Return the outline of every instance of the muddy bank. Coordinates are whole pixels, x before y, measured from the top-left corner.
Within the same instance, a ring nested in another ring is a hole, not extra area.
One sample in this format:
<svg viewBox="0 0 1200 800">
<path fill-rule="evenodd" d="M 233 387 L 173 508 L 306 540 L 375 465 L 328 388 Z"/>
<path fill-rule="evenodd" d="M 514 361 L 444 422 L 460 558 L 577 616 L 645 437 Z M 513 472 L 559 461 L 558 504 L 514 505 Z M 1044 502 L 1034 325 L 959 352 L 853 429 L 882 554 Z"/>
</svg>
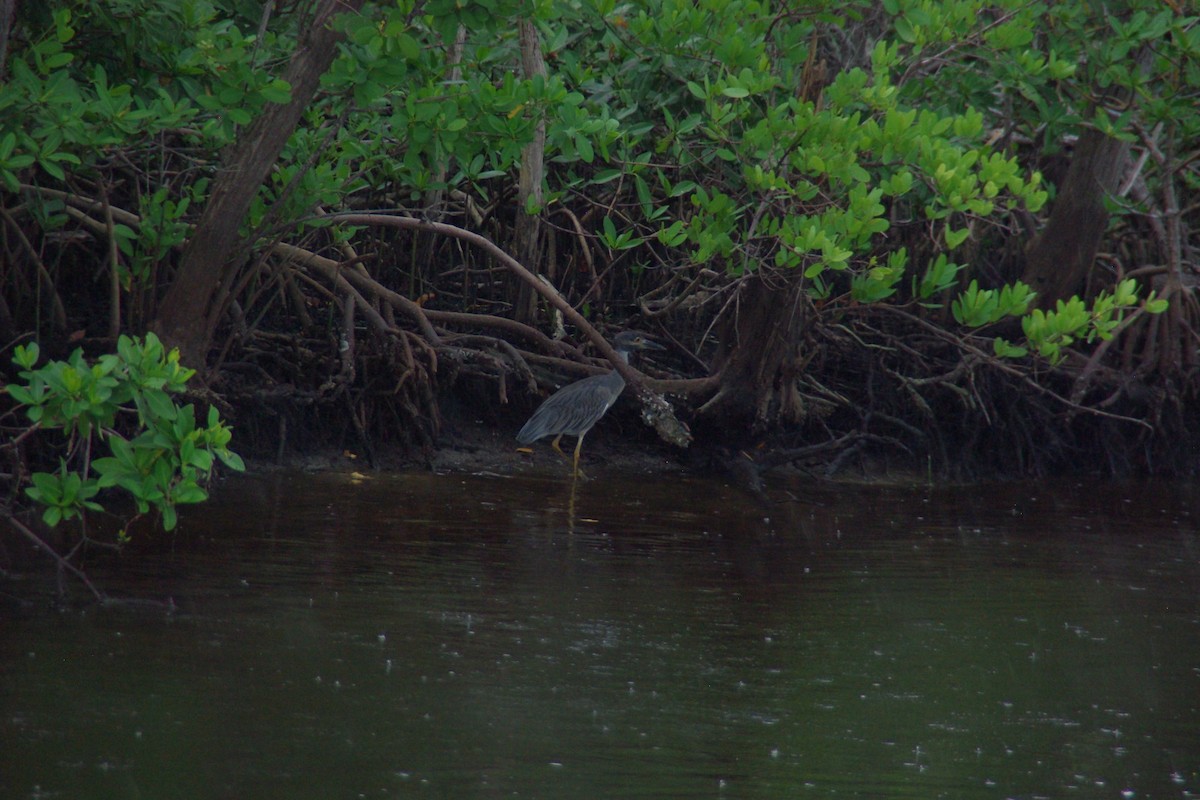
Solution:
<svg viewBox="0 0 1200 800">
<path fill-rule="evenodd" d="M 756 496 L 762 496 L 764 478 L 769 474 L 802 475 L 810 479 L 840 482 L 923 483 L 931 478 L 926 464 L 903 453 L 887 452 L 882 448 L 816 441 L 812 457 L 781 462 L 772 458 L 780 451 L 769 438 L 740 447 L 698 439 L 685 449 L 667 444 L 639 419 L 636 402 L 626 396 L 585 436 L 580 465 L 587 478 L 598 479 L 610 474 L 690 475 L 714 478 Z M 550 437 L 524 447 L 514 437 L 527 417 L 526 409 L 480 410 L 468 402 L 444 402 L 439 434 L 434 447 L 407 447 L 392 438 L 365 445 L 356 435 L 346 435 L 336 442 L 321 438 L 334 428 L 327 426 L 299 439 L 293 437 L 280 454 L 278 439 L 261 435 L 265 428 L 256 426 L 260 436 L 241 440 L 241 451 L 252 470 L 298 469 L 316 471 L 386 472 L 419 470 L 450 474 L 542 475 L 570 480 L 571 462 L 553 451 Z M 574 437 L 564 437 L 561 447 L 569 456 L 574 445 Z"/>
<path fill-rule="evenodd" d="M 282 456 L 272 448 L 272 442 L 256 441 L 248 452 L 249 463 L 253 469 L 359 470 L 397 471 L 414 469 L 444 472 L 507 474 L 528 472 L 561 473 L 565 478 L 570 476 L 571 463 L 554 452 L 548 438 L 527 446 L 519 445 L 514 437 L 520 423 L 498 427 L 479 420 L 461 417 L 443 420 L 443 428 L 434 447 L 411 449 L 389 442 L 368 447 L 353 439 L 339 445 L 311 438 L 284 450 Z M 605 419 L 585 438 L 580 467 L 587 473 L 614 471 L 660 473 L 695 469 L 702 449 L 680 450 L 657 440 L 651 431 L 639 425 L 631 413 L 627 420 Z M 561 447 L 569 455 L 574 442 L 573 437 L 564 437 Z"/>
</svg>

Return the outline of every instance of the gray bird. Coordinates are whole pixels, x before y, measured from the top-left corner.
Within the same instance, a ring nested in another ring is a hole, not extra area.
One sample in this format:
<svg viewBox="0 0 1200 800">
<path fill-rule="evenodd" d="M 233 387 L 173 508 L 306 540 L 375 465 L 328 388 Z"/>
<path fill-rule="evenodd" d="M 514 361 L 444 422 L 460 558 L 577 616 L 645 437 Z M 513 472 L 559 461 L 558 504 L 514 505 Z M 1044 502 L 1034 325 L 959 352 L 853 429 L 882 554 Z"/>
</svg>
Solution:
<svg viewBox="0 0 1200 800">
<path fill-rule="evenodd" d="M 543 402 L 517 434 L 517 442 L 527 445 L 547 436 L 555 436 L 551 446 L 563 457 L 567 457 L 559 447 L 559 442 L 563 435 L 577 436 L 577 442 L 574 450 L 573 475 L 578 478 L 580 453 L 584 436 L 616 401 L 626 384 L 619 372 L 615 369 L 605 374 L 591 376 L 563 387 Z M 637 331 L 625 331 L 614 337 L 612 344 L 618 355 L 628 363 L 631 351 L 666 349 Z"/>
</svg>

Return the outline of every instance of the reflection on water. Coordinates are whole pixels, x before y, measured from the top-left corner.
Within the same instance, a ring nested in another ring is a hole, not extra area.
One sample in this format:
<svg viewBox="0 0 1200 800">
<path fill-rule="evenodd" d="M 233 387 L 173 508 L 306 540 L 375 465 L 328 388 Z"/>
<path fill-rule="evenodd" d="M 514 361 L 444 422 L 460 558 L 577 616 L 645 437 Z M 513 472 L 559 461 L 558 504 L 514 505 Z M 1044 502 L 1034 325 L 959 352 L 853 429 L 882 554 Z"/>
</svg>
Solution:
<svg viewBox="0 0 1200 800">
<path fill-rule="evenodd" d="M 598 476 L 576 489 L 558 476 L 523 477 L 270 475 L 229 482 L 208 506 L 191 510 L 172 546 L 128 560 L 124 573 L 101 578 L 113 593 L 174 598 L 177 614 L 98 610 L 0 620 L 0 796 L 69 798 L 684 797 L 1173 797 L 1200 797 L 1200 547 L 1195 530 L 1200 493 L 1153 485 L 1014 485 L 949 489 L 774 485 L 767 505 L 720 485 L 692 479 Z"/>
</svg>

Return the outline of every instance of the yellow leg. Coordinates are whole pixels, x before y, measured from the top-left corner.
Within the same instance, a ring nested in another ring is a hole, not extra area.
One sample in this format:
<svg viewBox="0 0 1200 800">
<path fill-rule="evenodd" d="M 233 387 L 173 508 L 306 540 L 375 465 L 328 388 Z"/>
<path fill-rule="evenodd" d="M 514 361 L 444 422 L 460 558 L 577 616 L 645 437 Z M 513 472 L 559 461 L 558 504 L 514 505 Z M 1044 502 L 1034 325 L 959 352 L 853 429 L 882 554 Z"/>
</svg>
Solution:
<svg viewBox="0 0 1200 800">
<path fill-rule="evenodd" d="M 573 459 L 573 477 L 585 477 L 579 468 L 579 464 L 583 438 L 582 436 L 578 437 L 574 451 L 573 458 L 562 451 L 560 447 L 560 442 L 563 434 L 560 434 L 552 440 L 551 446 L 563 459 Z"/>
<path fill-rule="evenodd" d="M 559 444 L 563 434 L 558 434 L 553 440 L 551 444 L 552 447 L 556 452 L 561 457 L 565 459 L 569 457 L 560 449 Z"/>
<path fill-rule="evenodd" d="M 574 464 L 573 477 L 578 477 L 582 474 L 579 469 L 579 463 L 582 444 L 584 436 L 580 435 L 577 440 L 577 443 L 574 452 Z"/>
</svg>

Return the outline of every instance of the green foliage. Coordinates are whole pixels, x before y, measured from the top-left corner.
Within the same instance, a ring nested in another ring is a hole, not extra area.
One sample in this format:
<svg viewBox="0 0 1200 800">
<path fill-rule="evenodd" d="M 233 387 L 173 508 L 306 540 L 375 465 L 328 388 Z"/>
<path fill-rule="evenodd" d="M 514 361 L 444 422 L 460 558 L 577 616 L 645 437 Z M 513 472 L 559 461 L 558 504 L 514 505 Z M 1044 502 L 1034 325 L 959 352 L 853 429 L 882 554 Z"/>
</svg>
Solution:
<svg viewBox="0 0 1200 800">
<path fill-rule="evenodd" d="M 980 289 L 977 281 L 972 280 L 966 289 L 951 304 L 951 311 L 956 321 L 969 327 L 979 327 L 997 322 L 1006 317 L 1024 315 L 1035 298 L 1035 293 L 1025 284 L 1020 282 L 998 289 Z"/>
<path fill-rule="evenodd" d="M 35 162 L 35 156 L 30 153 L 14 153 L 17 140 L 15 132 L 7 131 L 0 139 L 0 180 L 6 189 L 13 192 L 18 191 L 20 186 L 17 173 Z"/>
<path fill-rule="evenodd" d="M 998 322 L 1007 317 L 1019 317 L 1029 347 L 1052 364 L 1059 364 L 1065 356 L 1064 349 L 1079 341 L 1090 343 L 1110 340 L 1119 328 L 1130 310 L 1139 307 L 1137 284 L 1134 279 L 1126 279 L 1115 286 L 1113 292 L 1100 292 L 1089 307 L 1079 296 L 1057 302 L 1054 310 L 1028 309 L 1036 297 L 1028 286 L 1020 282 L 997 289 L 980 289 L 975 280 L 951 303 L 952 314 L 960 324 L 970 327 L 980 327 Z M 1028 349 L 998 337 L 994 341 L 994 352 L 1002 357 L 1018 358 L 1027 355 Z M 1140 307 L 1148 313 L 1157 314 L 1166 310 L 1167 302 L 1151 293 Z"/>
<path fill-rule="evenodd" d="M 96 481 L 84 481 L 78 473 L 68 471 L 66 464 L 62 463 L 58 472 L 52 473 L 43 472 L 35 473 L 31 476 L 31 486 L 26 489 L 26 494 L 37 503 L 45 508 L 43 519 L 48 526 L 55 527 L 61 521 L 80 516 L 87 510 L 102 511 L 103 507 L 91 499 L 100 491 L 100 487 Z"/>
<path fill-rule="evenodd" d="M 733 276 L 767 267 L 802 270 L 814 295 L 827 296 L 840 287 L 856 302 L 883 302 L 899 297 L 912 264 L 888 243 L 924 227 L 937 236 L 916 243 L 933 260 L 966 244 L 974 221 L 1005 214 L 1019 206 L 1036 212 L 1048 197 L 1037 174 L 1027 174 L 1015 159 L 986 146 L 984 118 L 979 111 L 938 112 L 907 106 L 893 81 L 902 65 L 899 48 L 882 41 L 874 48 L 869 69 L 853 68 L 836 75 L 819 104 L 798 98 L 793 88 L 803 75 L 816 25 L 845 23 L 859 12 L 855 5 L 817 6 L 813 15 L 782 25 L 771 11 L 751 1 L 712 5 L 664 1 L 644 9 L 625 9 L 598 2 L 595 12 L 624 24 L 606 26 L 601 40 L 618 59 L 564 59 L 563 77 L 580 87 L 590 119 L 619 120 L 618 140 L 595 139 L 610 129 L 588 128 L 599 158 L 611 152 L 620 169 L 597 169 L 591 185 L 609 187 L 619 176 L 634 183 L 639 214 L 626 224 L 650 226 L 657 242 L 681 250 L 680 256 L 696 264 L 717 263 Z M 954 273 L 946 261 L 926 280 L 913 274 L 911 283 L 927 303 L 951 285 Z M 675 197 L 689 197 L 685 218 L 651 226 Z M 570 162 L 576 153 L 552 134 L 547 137 L 563 151 L 560 160 Z"/>
<path fill-rule="evenodd" d="M 597 243 L 634 278 L 644 264 L 713 268 L 731 279 L 760 270 L 787 270 L 829 304 L 903 303 L 915 313 L 976 328 L 1027 315 L 1033 293 L 1023 285 L 980 290 L 978 268 L 1017 212 L 1038 214 L 1050 197 L 1028 151 L 1054 151 L 1084 124 L 1130 139 L 1163 123 L 1183 142 L 1200 138 L 1200 28 L 1195 19 L 1149 0 L 1110 9 L 1098 5 L 969 0 L 887 0 L 883 3 L 815 1 L 793 14 L 756 0 L 619 4 L 612 0 L 397 0 L 338 18 L 346 37 L 319 93 L 252 206 L 243 230 L 288 235 L 297 227 L 322 225 L 316 210 L 420 205 L 451 193 L 502 212 L 528 143 L 544 124 L 547 171 L 542 204 L 531 198 L 525 212 L 550 216 L 565 206 L 583 223 L 582 241 Z M 130 192 L 124 206 L 139 215 L 139 225 L 115 222 L 117 284 L 127 293 L 159 288 L 161 267 L 185 239 L 223 149 L 267 104 L 288 102 L 291 88 L 279 78 L 305 17 L 280 8 L 260 34 L 257 5 L 191 0 L 165 4 L 146 0 L 77 0 L 54 9 L 24 3 L 6 82 L 0 89 L 0 188 L 15 192 L 23 183 L 66 188 L 69 177 Z M 1127 305 L 1116 299 L 1112 312 L 1092 307 L 1082 330 L 1073 304 L 1029 320 L 1031 349 L 1053 360 L 1068 345 L 1100 336 Z M 547 76 L 521 74 L 517 19 L 531 20 L 540 34 Z M 29 202 L 45 230 L 70 223 L 64 204 L 43 198 Z M 813 65 L 838 49 L 834 29 L 863 37 L 814 82 Z M 455 63 L 447 60 L 461 24 L 468 35 Z M 93 430 L 113 423 L 82 414 L 74 424 Z M 81 391 L 109 391 L 78 369 Z M 1023 348 L 1005 343 L 996 352 L 1015 356 Z"/>
<path fill-rule="evenodd" d="M 178 406 L 170 396 L 183 392 L 194 371 L 180 365 L 178 350 L 167 351 L 152 333 L 143 339 L 120 336 L 116 354 L 106 354 L 89 363 L 78 349 L 65 361 L 51 361 L 37 368 L 40 352 L 36 343 L 16 348 L 14 358 L 22 382 L 8 385 L 5 389 L 40 430 L 57 430 L 65 437 L 67 453 L 56 472 L 35 472 L 25 494 L 44 508 L 43 519 L 50 526 L 103 508 L 95 499 L 100 490 L 116 487 L 129 493 L 141 515 L 153 508 L 161 514 L 163 527 L 170 531 L 177 523 L 177 504 L 201 502 L 208 497 L 203 485 L 208 480 L 217 460 L 236 472 L 245 469 L 241 458 L 228 448 L 232 435 L 214 407 L 209 409 L 206 425 L 198 428 L 193 405 Z M 119 429 L 118 417 L 133 414 L 133 435 L 128 439 Z M 96 447 L 104 443 L 112 455 L 90 459 Z"/>
<path fill-rule="evenodd" d="M 851 294 L 853 299 L 861 303 L 870 303 L 879 302 L 894 295 L 904 274 L 907 261 L 907 253 L 903 248 L 890 254 L 886 265 L 873 267 L 865 272 L 854 275 L 851 284 Z"/>
<path fill-rule="evenodd" d="M 946 254 L 942 252 L 928 266 L 921 278 L 920 283 L 914 286 L 913 294 L 922 301 L 929 300 L 935 296 L 949 289 L 957 283 L 958 276 L 964 265 L 951 262 Z"/>
<path fill-rule="evenodd" d="M 20 171 L 35 165 L 50 179 L 64 182 L 67 170 L 85 168 L 100 160 L 109 149 L 170 128 L 185 126 L 195 118 L 197 111 L 188 99 L 166 91 L 158 82 L 144 84 L 138 92 L 128 83 L 112 81 L 104 63 L 80 61 L 72 45 L 80 22 L 68 7 L 54 11 L 48 26 L 37 33 L 26 49 L 12 52 L 8 65 L 11 78 L 0 87 L 0 182 L 11 191 L 17 189 Z"/>
<path fill-rule="evenodd" d="M 1110 340 L 1125 318 L 1127 312 L 1138 306 L 1136 281 L 1128 279 L 1118 283 L 1112 292 L 1102 292 L 1094 299 L 1090 308 L 1078 297 L 1058 301 L 1053 311 L 1034 310 L 1022 319 L 1022 328 L 1029 343 L 1037 353 L 1055 365 L 1064 358 L 1063 349 L 1078 341 L 1092 342 Z M 1142 307 L 1149 313 L 1161 313 L 1167 308 L 1166 300 L 1157 299 L 1152 291 Z"/>
<path fill-rule="evenodd" d="M 411 3 L 368 6 L 361 15 L 343 17 L 348 43 L 321 82 L 328 92 L 320 112 L 327 118 L 350 117 L 329 143 L 324 136 L 297 135 L 284 158 L 297 164 L 318 153 L 327 170 L 297 188 L 296 208 L 335 204 L 333 196 L 318 196 L 322 190 L 342 196 L 387 184 L 401 188 L 405 200 L 417 201 L 430 191 L 462 186 L 487 198 L 487 181 L 512 173 L 519 163 L 522 149 L 532 136 L 537 114 L 557 115 L 564 123 L 548 127 L 547 137 L 573 156 L 592 160 L 597 146 L 581 132 L 595 129 L 579 106 L 580 95 L 569 93 L 560 77 L 518 79 L 510 67 L 518 58 L 511 20 L 520 8 L 514 2 L 479 1 L 467 3 L 434 3 L 415 14 Z M 487 45 L 471 46 L 463 53 L 459 78 L 450 80 L 453 65 L 445 63 L 445 42 L 454 40 L 459 21 L 493 33 Z"/>
<path fill-rule="evenodd" d="M 546 122 L 546 157 L 554 167 L 544 199 L 549 207 L 582 190 L 634 192 L 619 232 L 600 231 L 608 247 L 630 250 L 652 239 L 698 264 L 716 260 L 734 276 L 766 265 L 802 270 L 817 295 L 842 286 L 859 302 L 894 299 L 912 263 L 899 266 L 886 242 L 928 225 L 923 261 L 953 252 L 971 239 L 972 223 L 1023 206 L 1035 212 L 1047 199 L 1038 174 L 1025 174 L 1016 159 L 987 147 L 983 102 L 949 110 L 917 106 L 899 75 L 927 43 L 971 36 L 980 2 L 890 2 L 899 39 L 876 43 L 867 66 L 837 73 L 819 104 L 797 98 L 793 88 L 802 77 L 818 26 L 851 24 L 867 5 L 820 3 L 787 24 L 754 0 L 713 5 L 667 0 L 643 7 L 619 7 L 609 2 L 519 4 L 513 0 L 473 0 L 469 2 L 372 4 L 340 19 L 348 41 L 322 82 L 328 94 L 310 111 L 310 123 L 297 132 L 251 212 L 247 227 L 255 230 L 276 203 L 276 219 L 299 220 L 381 186 L 397 187 L 404 200 L 418 200 L 431 191 L 460 188 L 488 199 L 490 181 L 514 173 L 539 117 Z M 42 123 L 0 128 L 0 182 L 13 188 L 20 170 L 36 164 L 51 178 L 62 179 L 64 165 L 83 166 L 104 148 L 160 130 L 189 126 L 214 153 L 267 103 L 287 101 L 289 88 L 260 65 L 278 57 L 295 41 L 287 25 L 273 26 L 260 41 L 247 20 L 221 16 L 214 5 L 196 0 L 171 8 L 141 0 L 124 0 L 77 17 L 69 9 L 54 13 L 37 42 L 13 59 L 14 86 L 0 91 L 0 106 Z M 129 263 L 121 284 L 133 290 L 181 237 L 188 204 L 204 195 L 157 188 L 148 193 L 150 232 L 115 231 Z M 547 77 L 517 78 L 510 67 L 519 60 L 514 18 L 533 12 L 552 68 Z M 990 47 L 1029 46 L 1021 24 L 1031 12 L 1015 7 L 1013 20 L 987 28 Z M 118 44 L 109 64 L 79 62 L 67 46 L 78 37 L 92 44 L 105 33 Z M 452 81 L 444 54 L 460 23 L 473 31 Z M 139 78 L 135 47 L 161 80 Z M 1063 76 L 1062 59 L 1048 59 L 1047 74 Z M 690 213 L 680 216 L 675 199 L 691 198 Z M 921 283 L 920 299 L 931 302 L 938 292 Z"/>
<path fill-rule="evenodd" d="M 626 250 L 638 247 L 642 241 L 629 231 L 618 233 L 615 224 L 610 217 L 605 217 L 602 224 L 601 240 L 605 246 L 613 250 Z"/>
<path fill-rule="evenodd" d="M 151 279 L 157 265 L 165 259 L 173 249 L 182 245 L 190 231 L 185 219 L 194 198 L 199 196 L 207 187 L 207 180 L 192 185 L 186 195 L 178 200 L 173 199 L 169 187 L 160 187 L 151 193 L 140 197 L 139 212 L 140 223 L 136 231 L 124 224 L 116 223 L 113 231 L 120 251 L 127 259 L 128 268 L 122 267 L 119 272 L 122 286 L 128 291 L 147 284 Z"/>
<path fill-rule="evenodd" d="M 898 54 L 910 77 L 899 87 L 905 99 L 931 108 L 960 109 L 966 104 L 981 111 L 1007 136 L 1033 143 L 1045 152 L 1056 153 L 1084 127 L 1093 127 L 1112 137 L 1135 143 L 1159 125 L 1170 141 L 1195 141 L 1200 135 L 1200 20 L 1193 6 L 1138 0 L 1117 4 L 1075 3 L 1029 3 L 1018 0 L 987 4 L 976 0 L 888 0 L 883 7 L 893 18 L 899 46 Z M 1151 167 L 1145 177 L 1149 185 L 1174 178 L 1172 167 L 1161 173 Z M 1134 204 L 1113 208 L 1117 214 L 1140 213 Z M 928 57 L 950 46 L 955 57 Z"/>
</svg>

